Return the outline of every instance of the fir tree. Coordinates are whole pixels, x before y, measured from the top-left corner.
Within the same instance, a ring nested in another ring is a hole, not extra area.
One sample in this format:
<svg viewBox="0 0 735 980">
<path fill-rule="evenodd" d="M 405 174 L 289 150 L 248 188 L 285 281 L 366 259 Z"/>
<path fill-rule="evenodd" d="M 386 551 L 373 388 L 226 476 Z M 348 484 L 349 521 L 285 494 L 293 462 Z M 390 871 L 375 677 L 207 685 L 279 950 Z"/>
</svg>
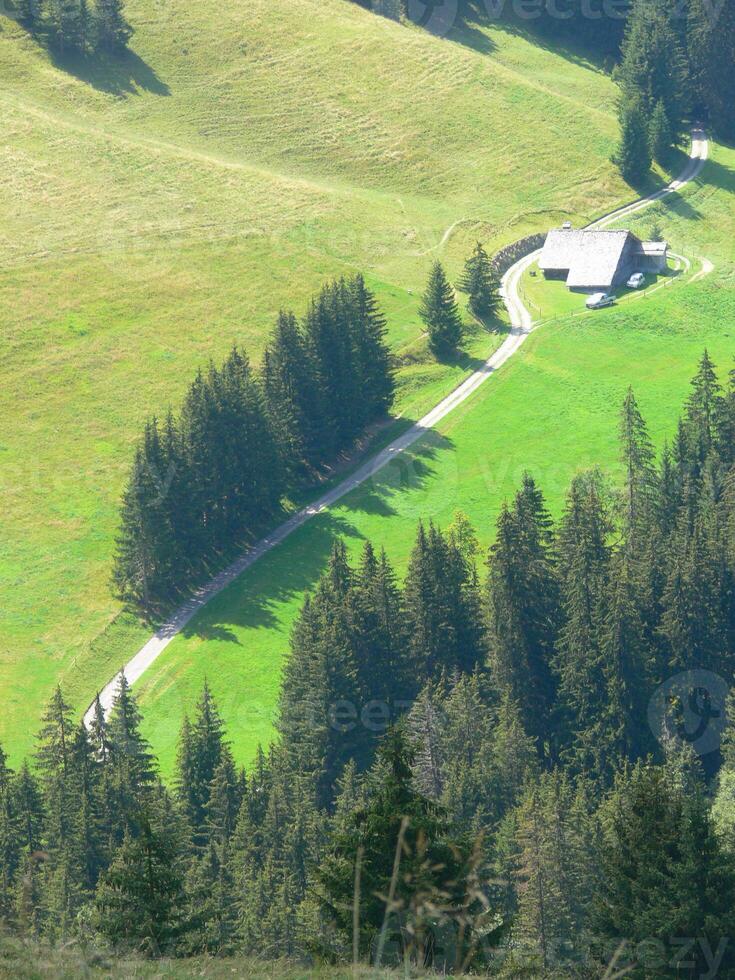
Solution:
<svg viewBox="0 0 735 980">
<path fill-rule="evenodd" d="M 359 849 L 361 856 L 361 886 L 359 902 L 359 947 L 362 952 L 372 948 L 377 959 L 385 944 L 386 925 L 392 933 L 400 922 L 406 930 L 405 938 L 412 934 L 423 956 L 431 918 L 436 924 L 438 908 L 450 906 L 456 890 L 459 870 L 456 859 L 446 842 L 447 828 L 440 810 L 415 792 L 412 786 L 413 755 L 401 731 L 392 729 L 381 746 L 365 787 L 365 802 L 347 818 L 341 816 L 342 827 L 334 834 L 330 850 L 314 870 L 315 888 L 324 914 L 342 935 L 352 937 L 355 864 Z"/>
<path fill-rule="evenodd" d="M 478 241 L 471 255 L 466 261 L 463 274 L 458 287 L 469 296 L 469 307 L 472 313 L 479 318 L 483 319 L 493 316 L 500 307 L 502 302 L 499 294 L 500 280 L 489 257 L 482 246 Z"/>
<path fill-rule="evenodd" d="M 608 694 L 606 679 L 606 668 L 601 646 L 601 636 L 609 587 L 611 550 L 609 542 L 613 527 L 605 499 L 605 491 L 599 474 L 594 472 L 573 478 L 559 532 L 558 543 L 563 621 L 556 649 L 554 666 L 560 680 L 560 700 L 564 710 L 558 720 L 565 730 L 566 747 L 564 754 L 577 771 L 600 774 L 601 766 L 600 723 L 606 714 Z"/>
<path fill-rule="evenodd" d="M 107 790 L 113 803 L 112 811 L 113 823 L 110 829 L 112 842 L 120 843 L 125 832 L 134 833 L 148 801 L 155 781 L 154 761 L 147 742 L 140 733 L 141 715 L 123 670 L 119 676 L 119 686 L 110 714 L 107 730 L 109 742 L 109 776 Z"/>
<path fill-rule="evenodd" d="M 95 899 L 95 925 L 114 946 L 134 948 L 158 956 L 169 948 L 182 930 L 183 891 L 178 850 L 172 833 L 162 822 L 162 812 L 155 810 L 139 817 L 136 837 L 127 831 L 110 867 L 103 877 Z"/>
<path fill-rule="evenodd" d="M 558 583 L 550 521 L 541 495 L 532 479 L 526 474 L 522 488 L 516 496 L 513 512 L 505 508 L 498 519 L 496 543 L 490 549 L 488 588 L 489 610 L 489 637 L 491 662 L 500 690 L 520 706 L 523 726 L 530 737 L 538 739 L 538 748 L 543 752 L 550 735 L 549 718 L 556 696 L 556 683 L 551 667 L 558 628 Z"/>
<path fill-rule="evenodd" d="M 691 75 L 698 98 L 698 105 L 703 107 L 716 130 L 726 141 L 735 138 L 735 75 L 732 71 L 732 52 L 735 48 L 735 0 L 725 0 L 721 3 L 714 4 L 704 0 L 689 0 L 688 48 Z"/>
<path fill-rule="evenodd" d="M 640 413 L 633 391 L 629 387 L 623 406 L 620 419 L 620 430 L 621 457 L 625 470 L 625 499 L 624 506 L 626 527 L 631 537 L 635 536 L 636 531 L 640 531 L 640 524 L 650 517 L 656 485 L 654 462 L 654 453 L 648 434 L 646 425 Z"/>
<path fill-rule="evenodd" d="M 133 33 L 133 29 L 126 20 L 124 9 L 124 0 L 97 0 L 96 4 L 97 14 L 96 20 L 97 30 L 97 42 L 100 47 L 112 53 L 117 54 L 124 52 Z"/>
<path fill-rule="evenodd" d="M 585 909 L 593 891 L 590 872 L 592 844 L 586 812 L 565 775 L 555 771 L 544 776 L 539 784 L 529 787 L 518 809 L 516 829 L 517 859 L 515 874 L 518 908 L 513 928 L 514 945 L 519 945 L 521 956 L 529 957 L 543 975 L 558 975 L 579 957 Z"/>
<path fill-rule="evenodd" d="M 695 782 L 683 787 L 671 769 L 640 764 L 620 778 L 603 814 L 604 834 L 601 851 L 602 880 L 593 905 L 593 928 L 598 936 L 616 941 L 625 936 L 634 958 L 632 976 L 666 976 L 668 963 L 686 937 L 706 936 L 712 950 L 716 950 L 722 937 L 731 935 L 734 886 L 733 873 L 717 843 L 702 786 Z M 657 944 L 672 953 L 652 964 L 634 960 L 639 943 Z M 706 970 L 702 949 L 688 944 L 687 961 L 693 965 L 678 964 L 695 976 Z M 722 968 L 728 970 L 733 951 L 727 950 Z"/>
<path fill-rule="evenodd" d="M 414 677 L 436 677 L 442 669 L 471 672 L 484 656 L 484 633 L 479 615 L 480 599 L 474 568 L 467 563 L 455 543 L 444 536 L 432 523 L 427 531 L 421 524 L 410 561 L 405 588 L 405 611 L 408 627 L 410 655 Z"/>
<path fill-rule="evenodd" d="M 643 109 L 637 101 L 622 104 L 619 112 L 621 129 L 620 142 L 613 158 L 620 170 L 622 177 L 629 183 L 634 185 L 639 183 L 648 175 L 651 165 L 651 152 L 648 128 Z"/>
<path fill-rule="evenodd" d="M 225 755 L 229 755 L 229 749 L 224 737 L 224 725 L 206 680 L 197 707 L 193 725 L 185 717 L 180 736 L 177 781 L 177 795 L 185 815 L 194 833 L 194 839 L 197 846 L 206 843 L 206 820 L 212 783 L 216 772 Z"/>
<path fill-rule="evenodd" d="M 640 121 L 652 119 L 658 101 L 662 102 L 670 125 L 675 135 L 680 133 L 689 108 L 686 61 L 681 42 L 672 26 L 669 7 L 664 0 L 635 0 L 629 17 L 618 76 L 623 92 L 624 105 L 629 109 L 636 105 L 640 114 Z M 647 167 L 634 174 L 637 180 L 647 171 Z M 642 146 L 636 148 L 636 155 L 642 152 Z M 623 176 L 628 178 L 624 169 Z"/>
<path fill-rule="evenodd" d="M 317 382 L 316 368 L 301 331 L 293 314 L 281 312 L 276 327 L 264 356 L 263 385 L 268 414 L 277 440 L 284 458 L 284 465 L 292 471 L 301 467 L 308 469 L 316 468 L 333 456 L 335 447 L 333 425 L 323 402 L 323 393 Z"/>
<path fill-rule="evenodd" d="M 353 310 L 356 366 L 360 385 L 365 401 L 365 423 L 381 417 L 387 413 L 393 404 L 395 387 L 391 353 L 386 341 L 387 321 L 379 309 L 373 293 L 367 288 L 363 277 L 358 274 L 349 284 L 351 306 Z"/>
<path fill-rule="evenodd" d="M 674 140 L 663 101 L 659 100 L 656 104 L 651 119 L 649 130 L 651 153 L 653 160 L 661 164 L 665 164 L 669 158 Z"/>
<path fill-rule="evenodd" d="M 429 347 L 433 355 L 441 359 L 449 356 L 460 346 L 463 331 L 461 319 L 454 293 L 441 264 L 438 260 L 432 267 L 419 311 L 419 315 L 427 327 Z"/>
</svg>

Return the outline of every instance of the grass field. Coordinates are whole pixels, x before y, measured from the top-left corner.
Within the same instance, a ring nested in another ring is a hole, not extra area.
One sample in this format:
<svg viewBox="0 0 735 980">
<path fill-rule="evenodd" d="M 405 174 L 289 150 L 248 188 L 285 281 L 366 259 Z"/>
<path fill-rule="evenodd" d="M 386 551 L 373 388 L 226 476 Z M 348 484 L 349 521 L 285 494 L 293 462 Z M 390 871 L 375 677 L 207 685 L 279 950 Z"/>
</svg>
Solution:
<svg viewBox="0 0 735 980">
<path fill-rule="evenodd" d="M 246 978 L 250 980 L 406 980 L 406 970 L 376 968 L 365 965 L 353 966 L 301 965 L 292 962 L 238 957 L 198 957 L 175 959 L 147 959 L 113 955 L 89 947 L 81 948 L 70 943 L 54 947 L 0 937 L 0 980 L 127 980 L 228 980 Z M 414 971 L 411 975 L 415 977 L 431 975 Z"/>
<path fill-rule="evenodd" d="M 270 738 L 279 677 L 290 627 L 307 591 L 323 568 L 334 535 L 341 534 L 354 554 L 366 538 L 385 548 L 399 570 L 404 571 L 419 517 L 447 525 L 459 508 L 470 516 L 485 546 L 490 542 L 498 509 L 518 485 L 525 469 L 533 472 L 557 515 L 570 479 L 579 469 L 598 464 L 614 477 L 618 476 L 617 416 L 626 388 L 632 383 L 657 445 L 672 436 L 691 376 L 706 345 L 723 374 L 732 367 L 735 354 L 735 283 L 732 254 L 726 250 L 735 211 L 735 152 L 717 146 L 713 162 L 697 185 L 671 201 L 671 211 L 661 216 L 675 252 L 713 258 L 716 270 L 705 278 L 680 283 L 619 307 L 543 325 L 498 375 L 421 442 L 415 452 L 297 532 L 215 600 L 168 649 L 137 687 L 146 716 L 146 731 L 168 771 L 173 761 L 178 724 L 207 676 L 223 708 L 239 759 L 247 762 L 258 742 Z M 709 184 L 709 174 L 728 175 L 718 187 Z"/>
<path fill-rule="evenodd" d="M 362 269 L 389 316 L 391 345 L 407 354 L 400 376 L 399 410 L 414 417 L 456 384 L 466 367 L 432 365 L 423 355 L 417 298 L 433 257 L 441 255 L 454 275 L 477 236 L 492 248 L 567 216 L 580 222 L 630 196 L 608 160 L 616 135 L 612 82 L 603 72 L 575 56 L 553 53 L 502 29 L 462 28 L 448 41 L 378 18 L 347 0 L 240 0 L 217 8 L 178 1 L 128 0 L 134 50 L 126 60 L 56 62 L 12 21 L 0 15 L 4 193 L 0 198 L 0 465 L 1 513 L 0 738 L 15 762 L 31 748 L 42 706 L 58 679 L 80 711 L 145 632 L 120 614 L 108 587 L 118 496 L 142 419 L 178 401 L 198 365 L 241 341 L 256 359 L 279 306 L 300 308 L 326 277 Z M 272 704 L 278 658 L 262 668 L 265 701 Z M 499 338 L 477 332 L 467 353 L 485 356 Z M 282 631 L 263 631 L 263 642 L 283 650 Z M 298 588 L 311 582 L 323 548 L 314 554 Z"/>
</svg>

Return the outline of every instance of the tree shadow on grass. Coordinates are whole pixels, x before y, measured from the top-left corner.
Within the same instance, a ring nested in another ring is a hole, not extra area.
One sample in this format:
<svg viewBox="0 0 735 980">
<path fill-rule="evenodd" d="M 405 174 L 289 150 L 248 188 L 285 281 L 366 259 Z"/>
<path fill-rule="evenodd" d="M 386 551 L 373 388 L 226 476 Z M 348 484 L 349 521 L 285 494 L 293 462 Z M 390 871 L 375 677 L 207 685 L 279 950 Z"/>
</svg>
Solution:
<svg viewBox="0 0 735 980">
<path fill-rule="evenodd" d="M 713 187 L 731 193 L 735 193 L 735 169 L 727 166 L 719 161 L 709 158 L 705 166 L 701 180 L 703 185 L 709 187 Z"/>
<path fill-rule="evenodd" d="M 147 63 L 131 50 L 119 55 L 97 53 L 93 55 L 61 54 L 49 48 L 49 55 L 55 67 L 70 74 L 99 91 L 122 97 L 143 91 L 162 96 L 170 96 L 170 90 L 168 86 Z"/>
<path fill-rule="evenodd" d="M 420 512 L 421 494 L 425 492 L 436 473 L 436 463 L 441 453 L 455 448 L 452 440 L 433 429 L 426 429 L 425 434 L 412 447 L 390 459 L 385 465 L 378 469 L 355 491 L 339 502 L 347 510 L 383 517 L 398 517 L 402 511 L 395 505 L 409 494 L 416 495 L 416 519 L 423 516 Z"/>
<path fill-rule="evenodd" d="M 590 70 L 608 73 L 614 61 L 615 50 L 596 50 L 593 45 L 576 31 L 549 33 L 541 27 L 534 27 L 533 21 L 526 18 L 514 18 L 509 3 L 501 3 L 495 0 L 496 13 L 488 0 L 460 0 L 461 11 L 455 30 L 449 38 L 483 53 L 490 53 L 498 47 L 479 27 L 491 27 L 510 35 L 520 37 L 537 47 L 563 58 L 571 63 Z"/>
<path fill-rule="evenodd" d="M 345 519 L 326 511 L 317 515 L 287 538 L 288 547 L 279 546 L 265 555 L 208 604 L 180 633 L 185 637 L 241 644 L 236 631 L 240 629 L 269 629 L 278 627 L 281 621 L 276 613 L 277 608 L 314 587 L 325 568 L 336 537 L 363 537 Z"/>
</svg>

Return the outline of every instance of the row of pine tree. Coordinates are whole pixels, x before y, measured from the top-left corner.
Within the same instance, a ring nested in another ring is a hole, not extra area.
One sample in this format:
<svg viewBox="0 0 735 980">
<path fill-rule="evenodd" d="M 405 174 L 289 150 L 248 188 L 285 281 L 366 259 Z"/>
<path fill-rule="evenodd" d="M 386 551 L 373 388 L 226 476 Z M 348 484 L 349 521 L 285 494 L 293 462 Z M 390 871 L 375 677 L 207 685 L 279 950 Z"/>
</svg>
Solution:
<svg viewBox="0 0 735 980">
<path fill-rule="evenodd" d="M 622 48 L 622 58 L 616 74 L 621 87 L 620 111 L 621 140 L 616 159 L 625 178 L 632 182 L 641 181 L 649 171 L 652 160 L 665 165 L 669 160 L 672 147 L 679 142 L 687 121 L 698 117 L 707 120 L 724 140 L 735 139 L 735 80 L 732 69 L 735 46 L 735 0 L 713 3 L 708 0 L 688 0 L 684 3 L 670 3 L 665 0 L 635 0 L 629 16 Z"/>
<path fill-rule="evenodd" d="M 50 47 L 61 54 L 73 53 L 82 55 L 99 50 L 119 54 L 125 51 L 133 31 L 125 17 L 124 0 L 94 0 L 93 4 L 85 0 L 14 0 L 14 9 L 19 20 L 33 36 L 46 39 Z"/>
<path fill-rule="evenodd" d="M 278 741 L 245 772 L 237 769 L 215 701 L 206 685 L 193 717 L 182 725 L 174 783 L 166 789 L 140 730 L 140 713 L 124 678 L 108 719 L 97 702 L 89 730 L 75 724 L 59 690 L 46 711 L 35 758 L 14 773 L 0 763 L 0 916 L 8 930 L 55 940 L 74 936 L 152 955 L 246 952 L 260 956 L 433 965 L 440 970 L 481 969 L 498 976 L 730 976 L 735 958 L 735 729 L 728 724 L 721 743 L 699 759 L 682 734 L 676 699 L 661 717 L 647 713 L 655 692 L 681 671 L 712 671 L 730 686 L 735 662 L 735 377 L 723 389 L 708 355 L 704 354 L 673 443 L 657 459 L 632 392 L 628 392 L 619 421 L 624 484 L 616 490 L 596 470 L 573 479 L 561 519 L 554 523 L 531 476 L 501 513 L 481 577 L 477 537 L 461 513 L 447 530 L 420 525 L 404 583 L 399 583 L 385 555 L 367 545 L 355 566 L 337 541 L 324 575 L 295 623 L 278 707 Z"/>
<path fill-rule="evenodd" d="M 128 605 L 150 614 L 168 606 L 185 589 L 207 575 L 211 565 L 236 544 L 248 540 L 280 511 L 283 497 L 351 446 L 371 422 L 385 415 L 392 404 L 394 390 L 391 357 L 385 342 L 386 323 L 361 276 L 328 284 L 312 302 L 301 324 L 290 312 L 281 314 L 264 356 L 262 372 L 253 372 L 245 352 L 235 347 L 220 368 L 211 363 L 206 371 L 200 371 L 189 389 L 177 417 L 170 410 L 163 424 L 154 418 L 147 423 L 123 497 L 114 574 L 116 593 Z"/>
</svg>

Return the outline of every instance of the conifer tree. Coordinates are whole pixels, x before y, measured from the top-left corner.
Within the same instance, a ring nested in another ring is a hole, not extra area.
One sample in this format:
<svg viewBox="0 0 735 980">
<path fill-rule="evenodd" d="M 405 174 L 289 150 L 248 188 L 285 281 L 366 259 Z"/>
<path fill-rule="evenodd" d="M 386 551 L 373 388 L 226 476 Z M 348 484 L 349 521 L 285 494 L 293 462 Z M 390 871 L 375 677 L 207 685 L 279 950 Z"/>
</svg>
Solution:
<svg viewBox="0 0 735 980">
<path fill-rule="evenodd" d="M 725 412 L 725 405 L 714 365 L 706 349 L 705 349 L 696 374 L 691 382 L 691 391 L 686 404 L 685 417 L 685 429 L 689 458 L 696 467 L 697 475 L 700 475 L 707 459 L 717 441 L 717 426 Z"/>
<path fill-rule="evenodd" d="M 44 802 L 38 781 L 25 760 L 11 786 L 13 797 L 18 818 L 19 835 L 21 848 L 29 855 L 40 851 L 45 818 L 44 807 Z"/>
<path fill-rule="evenodd" d="M 641 121 L 646 123 L 653 118 L 657 102 L 662 101 L 670 126 L 676 136 L 680 133 L 689 108 L 686 60 L 680 39 L 672 26 L 669 5 L 663 0 L 635 0 L 628 21 L 618 76 L 623 92 L 623 103 L 627 110 L 637 105 Z M 641 177 L 645 171 L 640 171 L 636 177 Z M 622 176 L 628 178 L 624 170 Z"/>
<path fill-rule="evenodd" d="M 414 683 L 410 673 L 410 663 L 406 653 L 407 638 L 404 617 L 403 599 L 393 570 L 384 551 L 377 557 L 370 542 L 366 542 L 350 595 L 350 611 L 354 632 L 354 644 L 359 687 L 369 701 L 380 702 L 390 707 L 410 699 Z"/>
<path fill-rule="evenodd" d="M 111 710 L 107 729 L 109 742 L 109 763 L 110 773 L 107 788 L 114 805 L 112 811 L 114 820 L 111 830 L 111 841 L 120 844 L 124 833 L 135 833 L 155 782 L 154 761 L 147 743 L 140 732 L 141 716 L 135 699 L 122 669 L 119 676 L 119 687 Z"/>
<path fill-rule="evenodd" d="M 652 160 L 648 127 L 643 108 L 639 102 L 632 101 L 622 104 L 619 112 L 621 129 L 620 142 L 613 158 L 620 170 L 622 177 L 629 183 L 634 185 L 642 181 L 649 173 Z"/>
<path fill-rule="evenodd" d="M 116 946 L 127 947 L 159 956 L 169 948 L 183 928 L 182 913 L 185 907 L 178 849 L 171 829 L 166 827 L 160 805 L 139 816 L 136 836 L 126 830 L 123 840 L 100 884 L 95 901 L 95 923 L 100 932 Z"/>
<path fill-rule="evenodd" d="M 12 792 L 13 772 L 7 765 L 7 759 L 0 745 L 0 923 L 8 924 L 13 916 L 15 892 L 15 877 L 21 861 L 21 837 L 18 816 Z"/>
<path fill-rule="evenodd" d="M 317 381 L 335 438 L 332 451 L 339 451 L 350 445 L 360 430 L 364 421 L 364 406 L 358 377 L 354 339 L 354 320 L 348 284 L 342 280 L 327 285 L 310 305 L 304 320 L 304 330 L 309 352 L 315 363 Z"/>
<path fill-rule="evenodd" d="M 356 368 L 365 403 L 364 407 L 365 423 L 386 414 L 393 404 L 395 392 L 395 383 L 391 353 L 386 341 L 387 321 L 379 309 L 374 295 L 366 286 L 363 276 L 358 274 L 349 282 L 350 300 L 354 325 Z"/>
<path fill-rule="evenodd" d="M 717 842 L 701 784 L 683 787 L 670 769 L 639 763 L 633 770 L 621 776 L 603 812 L 604 833 L 601 851 L 602 880 L 593 904 L 592 928 L 598 936 L 616 941 L 625 936 L 629 949 L 636 951 L 639 943 L 656 943 L 665 950 L 680 948 L 683 940 L 705 934 L 712 950 L 717 950 L 722 937 L 731 935 L 734 882 L 732 868 L 724 858 Z M 666 963 L 636 962 L 634 952 L 635 977 L 650 976 L 654 967 L 664 976 Z M 688 945 L 688 962 L 695 961 L 692 977 L 706 970 L 702 949 Z M 728 971 L 732 951 L 726 950 L 722 969 Z"/>
<path fill-rule="evenodd" d="M 600 724 L 607 711 L 606 668 L 601 647 L 601 633 L 609 587 L 611 549 L 609 543 L 613 525 L 606 505 L 604 488 L 599 473 L 594 472 L 573 478 L 559 532 L 558 543 L 563 623 L 559 633 L 554 665 L 560 681 L 560 700 L 563 710 L 558 719 L 565 730 L 565 756 L 577 771 L 600 773 Z"/>
<path fill-rule="evenodd" d="M 620 420 L 620 434 L 621 456 L 625 471 L 625 499 L 624 503 L 625 525 L 631 537 L 635 536 L 636 531 L 640 531 L 641 522 L 645 522 L 650 516 L 655 491 L 656 479 L 654 464 L 654 453 L 645 423 L 640 413 L 633 391 L 629 387 L 622 409 Z"/>
<path fill-rule="evenodd" d="M 442 669 L 471 672 L 482 659 L 484 652 L 484 635 L 479 613 L 480 601 L 474 569 L 468 565 L 455 543 L 447 538 L 432 523 L 427 530 L 420 523 L 415 545 L 411 557 L 405 585 L 405 608 L 409 639 L 409 652 L 415 678 L 436 677 Z"/>
<path fill-rule="evenodd" d="M 335 780 L 350 757 L 363 753 L 367 734 L 358 721 L 362 701 L 347 599 L 352 573 L 347 564 L 344 543 L 336 542 L 331 556 L 328 570 L 319 583 L 315 595 L 306 601 L 292 633 L 290 658 L 286 666 L 281 693 L 278 725 L 282 738 L 284 759 L 289 771 L 312 780 L 316 788 L 316 799 L 320 808 L 330 804 Z"/>
<path fill-rule="evenodd" d="M 293 314 L 282 312 L 264 356 L 263 385 L 267 411 L 286 466 L 292 472 L 302 467 L 313 469 L 333 457 L 335 448 L 333 425 L 323 401 L 323 393 L 317 382 L 315 365 L 301 331 Z"/>
<path fill-rule="evenodd" d="M 590 875 L 592 845 L 586 813 L 567 778 L 557 771 L 543 775 L 540 783 L 530 786 L 518 808 L 516 838 L 518 854 L 515 874 L 518 908 L 513 928 L 514 941 L 542 974 L 561 975 L 579 956 L 585 909 L 593 891 Z"/>
<path fill-rule="evenodd" d="M 224 725 L 206 680 L 197 706 L 193 725 L 185 717 L 180 736 L 177 781 L 177 796 L 186 817 L 194 833 L 194 841 L 197 846 L 205 845 L 207 839 L 206 820 L 212 784 L 216 772 L 225 755 L 229 755 L 229 749 L 224 736 Z"/>
<path fill-rule="evenodd" d="M 656 104 L 651 119 L 649 130 L 651 153 L 653 160 L 661 164 L 665 164 L 669 157 L 674 139 L 668 119 L 663 101 L 659 99 Z"/>
<path fill-rule="evenodd" d="M 427 328 L 429 348 L 432 354 L 439 359 L 448 358 L 461 344 L 463 330 L 460 314 L 453 291 L 441 263 L 437 261 L 432 267 L 419 311 L 420 316 Z"/>
<path fill-rule="evenodd" d="M 732 52 L 735 48 L 735 1 L 725 0 L 721 3 L 712 3 L 707 0 L 689 0 L 688 49 L 691 73 L 698 99 L 698 105 L 704 109 L 716 131 L 726 140 L 732 140 L 735 136 L 735 75 L 732 71 Z"/>
<path fill-rule="evenodd" d="M 361 886 L 359 908 L 359 945 L 361 954 L 372 948 L 377 953 L 383 946 L 380 936 L 385 919 L 394 933 L 398 921 L 411 929 L 423 954 L 430 917 L 436 922 L 438 909 L 450 906 L 458 883 L 459 871 L 456 858 L 446 843 L 448 829 L 440 809 L 415 792 L 412 785 L 413 754 L 403 733 L 395 728 L 387 734 L 367 779 L 364 805 L 343 821 L 343 826 L 333 837 L 330 850 L 314 870 L 315 888 L 323 913 L 344 937 L 352 937 L 355 861 L 361 848 Z"/>
<path fill-rule="evenodd" d="M 556 683 L 551 667 L 558 628 L 558 583 L 550 521 L 542 496 L 530 476 L 525 475 L 522 490 L 517 493 L 513 511 L 503 509 L 497 523 L 497 538 L 490 551 L 488 587 L 490 659 L 500 690 L 520 706 L 523 725 L 528 735 L 537 740 L 540 752 L 549 738 L 549 718 L 556 696 Z"/>
<path fill-rule="evenodd" d="M 187 949 L 197 953 L 204 952 L 219 956 L 232 951 L 235 945 L 237 916 L 229 850 L 226 844 L 219 846 L 211 842 L 200 857 L 194 860 L 185 883 L 185 889 L 189 911 L 188 920 L 189 929 L 186 941 Z"/>
<path fill-rule="evenodd" d="M 499 294 L 500 280 L 488 255 L 479 241 L 465 264 L 463 275 L 460 280 L 458 288 L 469 295 L 469 307 L 472 313 L 479 318 L 483 319 L 493 316 L 500 307 L 502 302 Z"/>
<path fill-rule="evenodd" d="M 124 0 L 97 0 L 96 4 L 97 12 L 96 22 L 97 28 L 97 42 L 100 47 L 115 55 L 124 52 L 133 33 L 132 28 L 125 18 Z"/>
</svg>

